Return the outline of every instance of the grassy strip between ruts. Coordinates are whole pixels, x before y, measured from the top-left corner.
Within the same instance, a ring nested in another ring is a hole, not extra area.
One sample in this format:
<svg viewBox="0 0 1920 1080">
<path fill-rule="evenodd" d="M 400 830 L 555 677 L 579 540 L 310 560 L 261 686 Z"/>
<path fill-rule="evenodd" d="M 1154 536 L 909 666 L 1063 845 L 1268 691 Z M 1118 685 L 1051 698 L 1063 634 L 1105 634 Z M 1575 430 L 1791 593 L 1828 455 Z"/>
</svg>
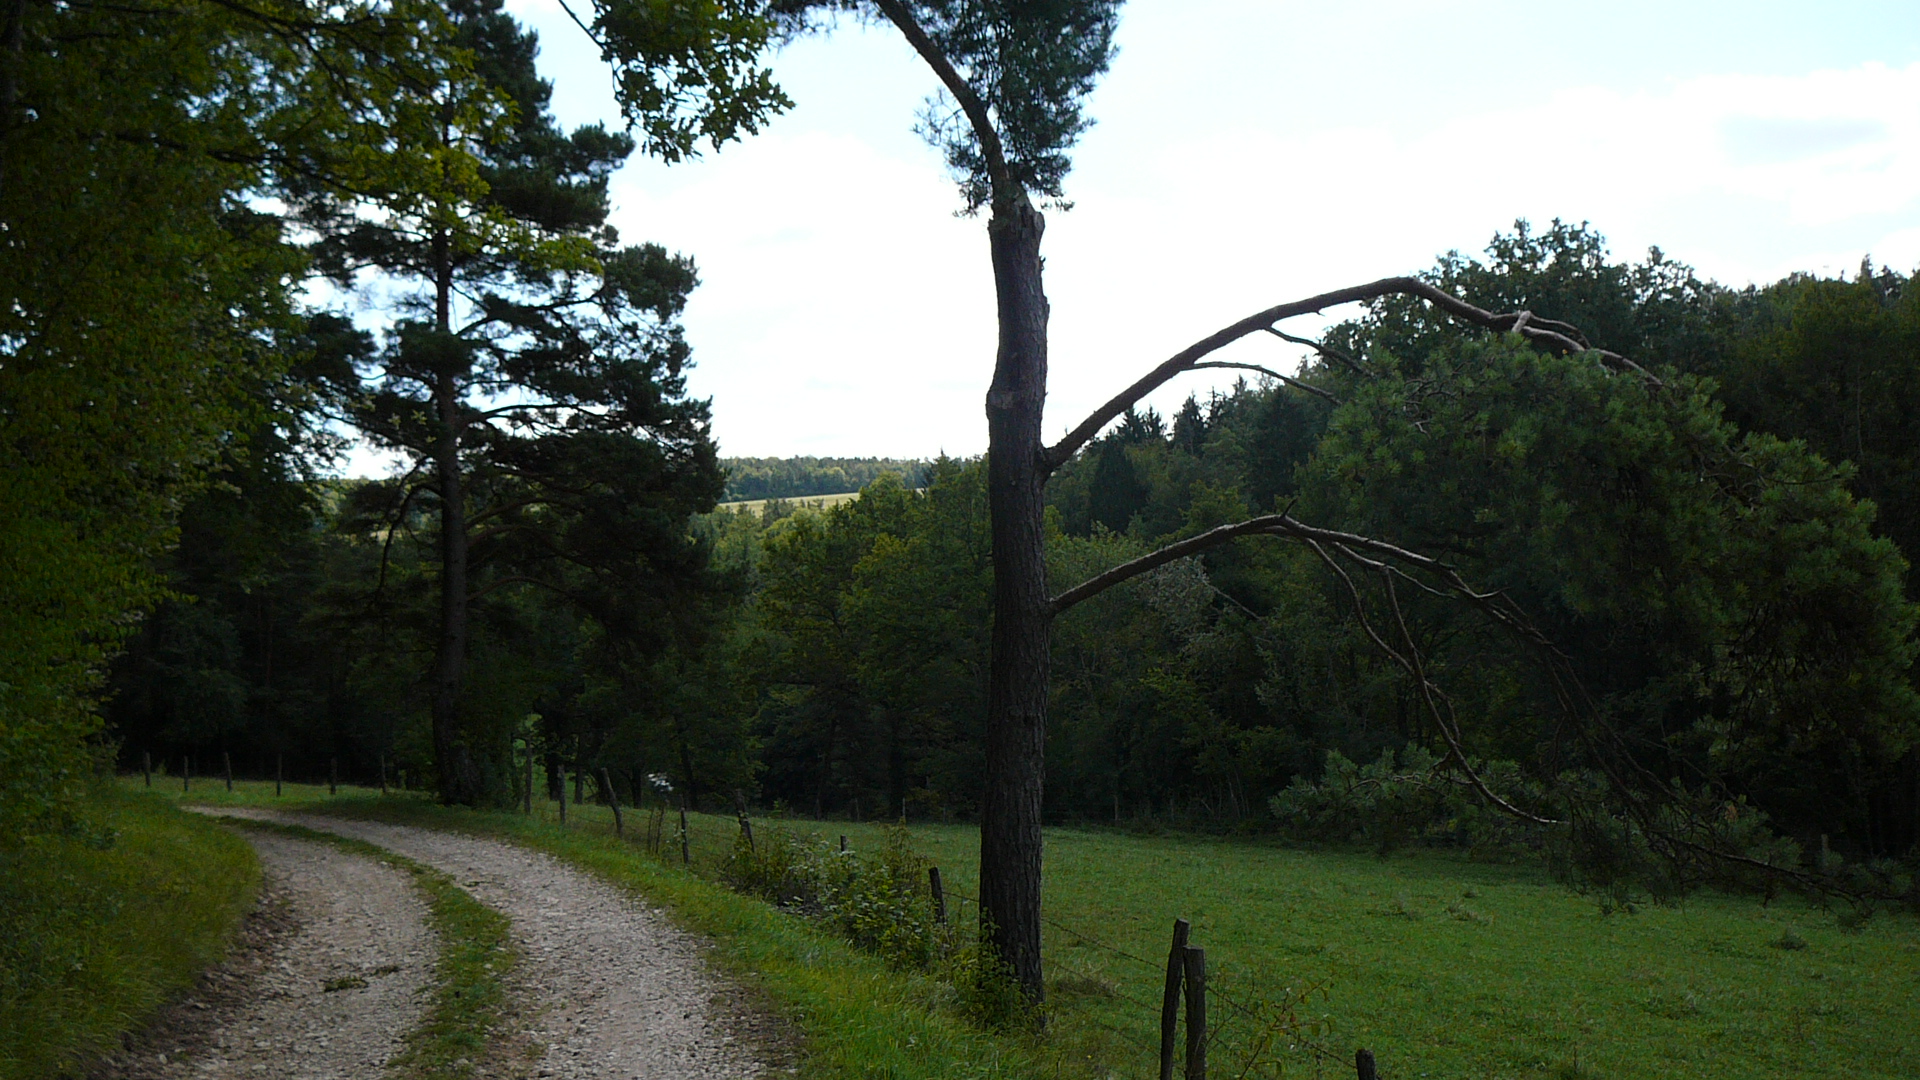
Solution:
<svg viewBox="0 0 1920 1080">
<path fill-rule="evenodd" d="M 399 1080 L 462 1080 L 473 1075 L 480 1061 L 494 1053 L 512 1053 L 512 1048 L 489 1041 L 506 1032 L 508 1000 L 506 982 L 520 957 L 510 938 L 510 919 L 476 900 L 444 873 L 364 841 L 295 825 L 228 819 L 245 827 L 267 829 L 303 839 L 329 843 L 353 853 L 397 866 L 409 873 L 428 899 L 430 924 L 440 942 L 432 1002 L 422 1023 L 406 1036 L 404 1048 L 390 1064 L 389 1074 Z"/>
<path fill-rule="evenodd" d="M 800 1074 L 820 1080 L 975 1080 L 1046 1078 L 1082 1074 L 1057 1054 L 1027 1038 L 978 1030 L 958 1015 L 953 989 L 932 979 L 894 970 L 795 914 L 782 911 L 655 858 L 598 827 L 569 829 L 523 815 L 446 809 L 413 797 L 376 798 L 372 793 L 346 789 L 330 799 L 323 788 L 288 788 L 285 799 L 272 798 L 273 785 L 239 782 L 231 795 L 213 784 L 189 797 L 215 805 L 259 805 L 455 830 L 502 839 L 545 852 L 599 876 L 665 909 L 679 924 L 716 942 L 715 961 L 742 985 L 764 997 L 797 1028 L 806 1043 Z"/>
<path fill-rule="evenodd" d="M 112 1049 L 120 1034 L 139 1025 L 170 996 L 185 989 L 223 953 L 235 927 L 256 898 L 259 879 L 258 861 L 245 841 L 200 815 L 184 813 L 162 799 L 103 786 L 88 803 L 82 824 L 64 835 L 41 837 L 0 850 L 0 1078 L 24 1080 L 72 1074 L 90 1057 Z"/>
</svg>

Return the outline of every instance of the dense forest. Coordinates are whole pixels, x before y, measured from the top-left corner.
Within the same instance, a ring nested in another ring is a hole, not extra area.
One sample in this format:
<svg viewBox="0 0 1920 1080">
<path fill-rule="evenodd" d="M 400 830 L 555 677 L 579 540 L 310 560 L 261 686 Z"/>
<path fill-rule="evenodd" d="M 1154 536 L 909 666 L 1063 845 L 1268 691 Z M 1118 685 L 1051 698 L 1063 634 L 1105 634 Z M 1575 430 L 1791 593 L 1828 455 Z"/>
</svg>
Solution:
<svg viewBox="0 0 1920 1080">
<path fill-rule="evenodd" d="M 1386 302 L 1336 329 L 1299 375 L 1190 399 L 1170 418 L 1134 410 L 1067 465 L 1050 494 L 1052 576 L 1074 582 L 1180 537 L 1272 507 L 1297 507 L 1330 526 L 1443 552 L 1471 580 L 1512 597 L 1559 646 L 1642 766 L 1760 813 L 1803 846 L 1871 858 L 1909 854 L 1920 819 L 1912 608 L 1904 554 L 1918 544 L 1912 396 L 1920 349 L 1920 294 L 1886 270 L 1729 290 L 1654 253 L 1637 265 L 1612 261 L 1594 231 L 1558 224 L 1499 235 L 1481 259 L 1447 255 L 1429 275 L 1461 295 L 1586 327 L 1595 345 L 1658 365 L 1659 386 L 1619 378 L 1580 356 L 1553 357 Z M 827 510 L 719 511 L 689 517 L 696 572 L 644 640 L 502 566 L 479 571 L 505 583 L 476 604 L 466 716 L 499 781 L 489 798 L 511 800 L 514 745 L 611 771 L 627 800 L 659 773 L 698 801 L 730 805 L 735 793 L 807 814 L 967 816 L 978 807 L 991 570 L 982 461 L 941 459 L 913 484 L 885 474 L 853 502 Z M 1046 792 L 1049 818 L 1282 831 L 1317 838 L 1539 845 L 1455 792 L 1413 784 L 1447 747 L 1415 684 L 1366 636 L 1341 580 L 1305 545 L 1251 539 L 1168 564 L 1073 610 L 1056 631 Z M 392 495 L 389 482 L 309 480 L 295 456 L 238 471 L 187 506 L 166 570 L 175 595 L 143 623 L 114 667 L 108 710 L 125 762 L 231 753 L 245 768 L 319 775 L 336 756 L 348 775 L 434 776 L 429 680 L 437 523 L 417 509 L 395 530 L 365 509 Z M 1400 603 L 1426 668 L 1457 709 L 1467 753 L 1506 797 L 1548 806 L 1592 760 L 1567 744 L 1537 666 L 1499 627 L 1410 586 Z"/>
<path fill-rule="evenodd" d="M 786 499 L 857 492 L 883 475 L 892 474 L 902 477 L 909 486 L 918 487 L 924 482 L 927 462 L 916 460 L 881 458 L 827 458 L 801 456 L 789 458 L 767 457 L 722 458 L 720 463 L 727 476 L 726 501 L 752 501 L 771 498 Z"/>
<path fill-rule="evenodd" d="M 631 130 L 559 126 L 527 32 L 494 0 L 419 8 L 16 6 L 5 93 L 0 340 L 0 552 L 0 840 L 70 826 L 84 777 L 116 762 L 370 780 L 384 772 L 462 805 L 514 802 L 533 763 L 602 767 L 628 801 L 666 784 L 690 801 L 867 817 L 984 815 L 996 605 L 993 474 L 1016 460 L 724 459 L 684 374 L 694 355 L 678 320 L 699 279 L 693 259 L 609 227 L 608 177 L 636 152 L 671 161 L 749 133 L 788 104 L 758 58 L 809 4 L 695 6 L 664 30 L 611 2 L 593 8 Z M 1445 843 L 1544 853 L 1580 876 L 1692 883 L 1740 867 L 1814 876 L 1846 863 L 1887 893 L 1920 839 L 1913 556 L 1920 551 L 1920 289 L 1887 268 L 1727 288 L 1663 256 L 1618 262 L 1591 228 L 1560 223 L 1499 234 L 1480 257 L 1448 253 L 1414 283 L 1511 316 L 1495 327 L 1389 292 L 1315 342 L 1298 371 L 1260 370 L 1167 416 L 1128 407 L 1026 487 L 1049 580 L 1062 589 L 1144 558 L 1152 568 L 1051 617 L 1051 681 L 1041 685 L 1047 819 L 1273 831 L 1311 840 Z M 1025 193 L 1058 198 L 1084 96 L 1109 58 L 1116 4 L 1089 4 L 1065 37 L 1079 49 L 977 62 L 1031 62 L 1058 101 L 1015 119 L 1040 133 L 983 159 L 960 127 L 939 132 L 968 209 L 1034 215 Z M 857 490 L 861 498 L 829 510 L 716 510 L 719 502 Z M 358 439 L 402 462 L 385 478 L 337 479 L 341 451 Z M 951 19 L 937 28 L 949 49 L 995 47 Z"/>
</svg>

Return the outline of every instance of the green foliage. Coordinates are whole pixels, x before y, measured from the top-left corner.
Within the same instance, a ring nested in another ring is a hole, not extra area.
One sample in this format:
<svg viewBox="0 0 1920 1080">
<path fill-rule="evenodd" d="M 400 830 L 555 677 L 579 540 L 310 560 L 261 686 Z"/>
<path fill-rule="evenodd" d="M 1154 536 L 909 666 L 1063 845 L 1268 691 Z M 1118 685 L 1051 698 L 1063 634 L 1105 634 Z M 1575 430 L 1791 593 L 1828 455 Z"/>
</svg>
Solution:
<svg viewBox="0 0 1920 1080">
<path fill-rule="evenodd" d="M 929 463 L 911 459 L 871 458 L 826 458 L 802 456 L 790 458 L 723 457 L 719 463 L 727 475 L 726 499 L 732 501 L 797 498 L 859 491 L 888 473 L 898 476 L 907 487 L 917 488 L 925 485 Z"/>
<path fill-rule="evenodd" d="M 155 798 L 95 788 L 66 829 L 0 847 L 0 1077 L 23 1080 L 69 1074 L 90 1057 L 116 1047 L 119 1036 L 196 979 L 203 968 L 219 958 L 240 918 L 252 905 L 260 871 L 246 843 L 198 815 L 183 813 Z"/>
<path fill-rule="evenodd" d="M 959 941 L 947 926 L 935 924 L 928 884 L 929 861 L 915 853 L 904 829 L 888 829 L 883 846 L 872 858 L 837 848 L 819 833 L 800 834 L 781 828 L 762 828 L 751 843 L 742 831 L 722 872 L 735 888 L 820 919 L 857 947 L 876 954 L 892 965 L 911 970 L 928 970 L 944 959 Z"/>
<path fill-rule="evenodd" d="M 1328 751 L 1323 772 L 1317 780 L 1301 776 L 1268 802 L 1279 831 L 1294 839 L 1366 845 L 1383 854 L 1415 842 L 1464 846 L 1479 858 L 1500 858 L 1540 849 L 1543 839 L 1541 828 L 1514 820 L 1489 808 L 1477 793 L 1439 767 L 1440 760 L 1416 743 L 1397 753 L 1387 749 L 1373 764 L 1358 765 L 1337 751 Z M 1517 766 L 1509 762 L 1489 764 L 1475 762 L 1476 768 L 1504 798 L 1524 800 L 1527 794 Z"/>
<path fill-rule="evenodd" d="M 392 48 L 420 44 L 405 15 L 375 16 L 358 4 L 321 9 L 290 1 L 253 9 L 187 2 L 132 13 L 69 5 L 21 5 L 0 132 L 0 219 L 7 223 L 0 274 L 0 493 L 10 508 L 0 532 L 0 784 L 0 839 L 56 825 L 78 795 L 103 662 L 163 590 L 149 563 L 171 543 L 175 512 L 203 484 L 219 453 L 260 420 L 249 392 L 284 368 L 294 345 L 290 290 L 304 263 L 275 220 L 250 201 L 295 173 L 343 166 L 339 140 L 365 112 L 366 98 L 316 100 L 298 91 L 323 71 L 349 85 L 370 73 L 404 69 Z M 431 41 L 411 53 L 431 57 Z"/>
<path fill-rule="evenodd" d="M 971 91 L 988 111 L 1003 148 L 1010 180 L 1021 190 L 1060 200 L 1070 162 L 1068 152 L 1093 122 L 1082 113 L 1083 102 L 1113 56 L 1112 38 L 1118 19 L 1119 0 L 1048 0 L 1039 3 L 1004 0 L 916 0 L 905 5 L 942 55 L 962 73 Z M 1012 192 L 995 191 L 987 157 L 965 115 L 944 93 L 926 103 L 919 130 L 928 141 L 943 152 L 970 212 Z"/>
</svg>

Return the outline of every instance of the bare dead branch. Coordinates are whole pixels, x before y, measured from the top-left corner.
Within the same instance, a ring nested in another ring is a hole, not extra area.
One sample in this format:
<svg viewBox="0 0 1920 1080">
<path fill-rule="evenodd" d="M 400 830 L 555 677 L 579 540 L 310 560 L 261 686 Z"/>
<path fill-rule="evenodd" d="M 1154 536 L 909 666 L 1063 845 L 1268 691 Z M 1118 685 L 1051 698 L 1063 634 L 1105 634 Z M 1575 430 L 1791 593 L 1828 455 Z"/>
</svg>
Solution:
<svg viewBox="0 0 1920 1080">
<path fill-rule="evenodd" d="M 1267 332 L 1289 343 L 1307 346 L 1323 357 L 1336 361 L 1353 373 L 1363 377 L 1372 377 L 1373 373 L 1369 371 L 1354 358 L 1319 341 L 1289 334 L 1275 327 L 1266 327 Z"/>
<path fill-rule="evenodd" d="M 1529 312 L 1493 314 L 1417 278 L 1400 275 L 1270 307 L 1226 326 L 1173 355 L 1101 406 L 1044 453 L 1044 463 L 1049 470 L 1059 468 L 1111 421 L 1172 378 L 1193 368 L 1209 354 L 1250 334 L 1271 329 L 1279 321 L 1349 303 L 1364 302 L 1391 295 L 1405 295 L 1420 299 L 1465 322 L 1498 332 L 1516 332 L 1530 342 L 1561 352 L 1594 352 L 1608 365 L 1633 372 L 1657 386 L 1660 380 L 1628 358 L 1608 350 L 1593 350 L 1565 324 L 1533 319 Z M 895 0 L 880 0 L 890 6 Z"/>
<path fill-rule="evenodd" d="M 1337 396 L 1326 390 L 1285 375 L 1261 365 L 1247 363 L 1212 361 L 1193 364 L 1192 369 L 1205 369 L 1209 368 L 1249 370 L 1261 373 L 1284 384 L 1317 396 L 1336 406 L 1342 403 Z"/>
<path fill-rule="evenodd" d="M 1223 544 L 1240 536 L 1258 534 L 1274 527 L 1285 515 L 1269 515 L 1218 527 L 1115 567 L 1053 598 L 1050 602 L 1052 613 L 1057 616 L 1082 601 L 1124 581 L 1183 557 Z"/>
</svg>

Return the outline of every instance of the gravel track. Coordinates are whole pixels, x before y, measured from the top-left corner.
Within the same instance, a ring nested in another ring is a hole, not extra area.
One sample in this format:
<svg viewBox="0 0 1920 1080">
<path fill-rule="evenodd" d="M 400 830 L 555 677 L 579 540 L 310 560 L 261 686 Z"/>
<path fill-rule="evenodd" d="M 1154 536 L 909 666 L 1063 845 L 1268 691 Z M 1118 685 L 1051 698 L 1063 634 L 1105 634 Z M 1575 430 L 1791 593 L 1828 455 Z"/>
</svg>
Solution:
<svg viewBox="0 0 1920 1080">
<path fill-rule="evenodd" d="M 759 1054 L 733 1032 L 751 1028 L 755 1019 L 708 970 L 702 958 L 704 941 L 671 925 L 661 913 L 637 903 L 623 891 L 547 856 L 495 840 L 405 826 L 238 808 L 219 808 L 218 813 L 293 824 L 363 840 L 450 874 L 479 901 L 509 916 L 523 955 L 516 980 L 530 991 L 528 1036 L 546 1048 L 533 1064 L 534 1075 L 569 1080 L 704 1080 L 757 1077 L 767 1070 Z"/>
<path fill-rule="evenodd" d="M 100 1063 L 90 1075 L 115 1080 L 235 1080 L 267 1077 L 303 1080 L 378 1077 L 408 1031 L 418 1023 L 437 951 L 424 904 L 405 871 L 324 843 L 250 831 L 245 836 L 259 854 L 265 875 L 260 905 L 248 919 L 236 948 L 225 962 L 204 976 L 193 993 L 171 1006 L 123 1052 Z"/>
</svg>

